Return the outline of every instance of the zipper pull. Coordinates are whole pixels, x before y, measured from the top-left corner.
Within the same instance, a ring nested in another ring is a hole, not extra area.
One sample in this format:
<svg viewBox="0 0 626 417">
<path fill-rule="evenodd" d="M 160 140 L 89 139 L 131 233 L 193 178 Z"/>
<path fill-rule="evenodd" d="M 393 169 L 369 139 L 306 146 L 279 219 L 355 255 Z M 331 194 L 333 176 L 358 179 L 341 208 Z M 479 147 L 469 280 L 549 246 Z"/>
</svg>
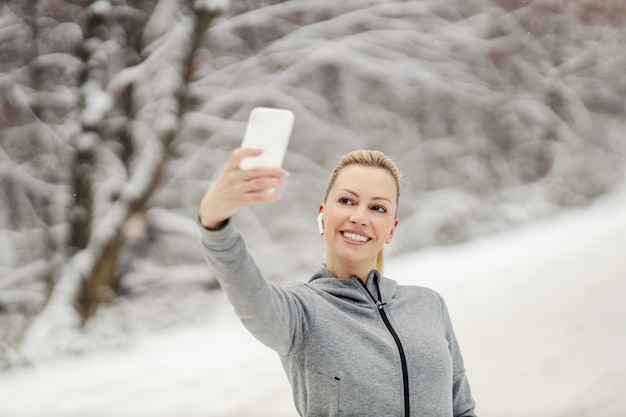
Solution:
<svg viewBox="0 0 626 417">
<path fill-rule="evenodd" d="M 386 304 L 387 303 L 384 303 L 379 300 L 377 300 L 376 303 L 377 308 L 380 310 L 382 310 Z"/>
</svg>

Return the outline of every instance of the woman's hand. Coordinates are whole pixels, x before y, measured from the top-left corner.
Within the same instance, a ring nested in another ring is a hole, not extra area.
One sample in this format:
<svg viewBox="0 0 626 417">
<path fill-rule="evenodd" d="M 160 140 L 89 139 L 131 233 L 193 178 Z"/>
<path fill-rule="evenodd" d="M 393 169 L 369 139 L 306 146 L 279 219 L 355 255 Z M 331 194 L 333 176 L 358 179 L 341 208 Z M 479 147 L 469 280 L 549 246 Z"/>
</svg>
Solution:
<svg viewBox="0 0 626 417">
<path fill-rule="evenodd" d="M 260 150 L 248 148 L 238 148 L 232 152 L 228 162 L 214 183 L 201 200 L 199 213 L 201 225 L 208 229 L 216 230 L 222 227 L 224 223 L 242 207 L 255 203 L 266 203 L 278 200 L 281 196 L 274 192 L 266 191 L 281 187 L 286 184 L 287 171 L 276 167 L 267 167 L 242 170 L 239 165 L 243 158 L 257 156 L 261 154 Z"/>
</svg>

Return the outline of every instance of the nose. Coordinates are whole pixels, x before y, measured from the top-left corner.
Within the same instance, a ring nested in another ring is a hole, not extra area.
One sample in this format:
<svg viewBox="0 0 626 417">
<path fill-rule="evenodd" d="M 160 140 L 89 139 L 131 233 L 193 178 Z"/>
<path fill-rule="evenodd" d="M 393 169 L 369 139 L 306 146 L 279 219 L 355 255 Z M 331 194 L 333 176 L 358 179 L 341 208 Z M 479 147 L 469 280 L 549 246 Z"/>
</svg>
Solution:
<svg viewBox="0 0 626 417">
<path fill-rule="evenodd" d="M 366 226 L 369 222 L 369 220 L 367 214 L 365 210 L 357 209 L 350 216 L 350 222 L 354 224 L 358 224 L 364 226 Z"/>
</svg>

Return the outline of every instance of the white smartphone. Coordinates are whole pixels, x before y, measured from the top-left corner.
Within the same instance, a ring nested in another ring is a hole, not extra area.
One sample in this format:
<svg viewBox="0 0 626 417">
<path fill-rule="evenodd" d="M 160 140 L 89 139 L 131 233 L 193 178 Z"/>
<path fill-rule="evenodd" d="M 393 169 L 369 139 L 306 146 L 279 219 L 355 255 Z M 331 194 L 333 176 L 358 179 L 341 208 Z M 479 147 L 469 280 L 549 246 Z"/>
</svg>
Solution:
<svg viewBox="0 0 626 417">
<path fill-rule="evenodd" d="M 294 114 L 290 110 L 261 107 L 257 107 L 252 110 L 247 125 L 241 147 L 257 148 L 263 150 L 262 154 L 257 157 L 252 157 L 244 158 L 240 164 L 241 169 L 249 169 L 259 167 L 281 167 L 284 159 L 294 123 Z"/>
</svg>

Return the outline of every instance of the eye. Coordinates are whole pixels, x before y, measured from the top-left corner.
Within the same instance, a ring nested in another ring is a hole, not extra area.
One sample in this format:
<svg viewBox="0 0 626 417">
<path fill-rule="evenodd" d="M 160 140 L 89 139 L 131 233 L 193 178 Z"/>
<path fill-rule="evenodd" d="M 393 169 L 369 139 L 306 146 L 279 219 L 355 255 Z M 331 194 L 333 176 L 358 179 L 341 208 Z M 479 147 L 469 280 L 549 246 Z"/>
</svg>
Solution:
<svg viewBox="0 0 626 417">
<path fill-rule="evenodd" d="M 371 207 L 371 211 L 372 210 L 382 213 L 387 213 L 387 208 L 381 205 L 375 205 Z"/>
<path fill-rule="evenodd" d="M 339 203 L 345 205 L 354 205 L 354 201 L 351 199 L 347 197 L 340 197 L 338 200 Z"/>
</svg>

